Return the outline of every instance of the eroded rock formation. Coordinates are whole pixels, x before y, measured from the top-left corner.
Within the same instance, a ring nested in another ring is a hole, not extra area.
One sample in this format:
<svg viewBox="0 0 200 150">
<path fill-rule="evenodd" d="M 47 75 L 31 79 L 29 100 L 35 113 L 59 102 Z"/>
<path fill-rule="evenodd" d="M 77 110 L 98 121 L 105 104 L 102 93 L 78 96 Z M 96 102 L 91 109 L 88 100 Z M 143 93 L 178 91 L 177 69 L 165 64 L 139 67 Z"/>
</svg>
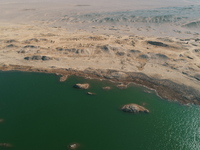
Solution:
<svg viewBox="0 0 200 150">
<path fill-rule="evenodd" d="M 121 109 L 122 111 L 132 113 L 138 113 L 142 112 L 149 113 L 149 110 L 145 108 L 142 106 L 135 104 L 126 104 L 128 105 L 124 105 Z"/>
</svg>

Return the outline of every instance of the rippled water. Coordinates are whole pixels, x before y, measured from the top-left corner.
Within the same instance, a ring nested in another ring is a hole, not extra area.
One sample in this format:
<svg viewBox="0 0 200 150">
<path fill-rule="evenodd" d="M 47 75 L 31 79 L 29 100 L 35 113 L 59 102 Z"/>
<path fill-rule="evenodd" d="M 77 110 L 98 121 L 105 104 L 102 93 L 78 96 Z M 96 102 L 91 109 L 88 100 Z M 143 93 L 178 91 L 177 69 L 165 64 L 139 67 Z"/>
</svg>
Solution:
<svg viewBox="0 0 200 150">
<path fill-rule="evenodd" d="M 166 101 L 159 98 L 153 93 L 145 93 L 146 89 L 135 86 L 131 86 L 127 89 L 123 90 L 118 89 L 111 83 L 105 81 L 89 80 L 78 77 L 70 77 L 65 83 L 60 83 L 57 76 L 37 73 L 7 72 L 0 72 L 0 118 L 6 120 L 0 124 L 0 143 L 7 142 L 13 144 L 13 150 L 42 150 L 46 149 L 51 150 L 65 150 L 69 144 L 76 142 L 80 144 L 79 150 L 109 150 L 113 149 L 118 150 L 129 150 L 133 149 L 142 150 L 200 150 L 200 106 L 183 106 L 176 103 Z M 147 114 L 128 114 L 121 112 L 119 108 L 123 105 L 129 103 L 134 103 L 142 105 L 149 109 L 151 113 Z M 88 82 L 91 86 L 89 90 L 98 94 L 94 96 L 90 96 L 86 94 L 87 90 L 79 90 L 72 88 L 73 84 Z M 102 90 L 102 86 L 111 86 L 112 90 L 108 91 Z"/>
</svg>

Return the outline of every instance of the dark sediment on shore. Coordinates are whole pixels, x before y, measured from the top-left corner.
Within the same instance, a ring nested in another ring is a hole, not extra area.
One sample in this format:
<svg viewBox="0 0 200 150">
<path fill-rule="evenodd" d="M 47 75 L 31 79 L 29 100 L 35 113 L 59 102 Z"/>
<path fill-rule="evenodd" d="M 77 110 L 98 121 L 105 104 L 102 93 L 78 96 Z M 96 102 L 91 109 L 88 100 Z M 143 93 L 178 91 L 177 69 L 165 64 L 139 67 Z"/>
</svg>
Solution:
<svg viewBox="0 0 200 150">
<path fill-rule="evenodd" d="M 60 68 L 54 68 L 50 69 L 36 68 L 28 66 L 10 65 L 5 65 L 0 67 L 0 70 L 5 71 L 9 71 L 13 70 L 19 71 L 34 72 L 53 73 L 63 75 L 74 75 L 83 77 L 100 79 L 104 79 L 116 82 L 120 82 L 124 84 L 134 83 L 149 88 L 154 89 L 161 98 L 166 99 L 172 101 L 176 101 L 182 104 L 193 104 L 200 105 L 200 92 L 193 88 L 185 85 L 183 84 L 179 84 L 169 80 L 165 79 L 159 79 L 153 78 L 148 76 L 143 73 L 137 72 L 122 72 L 114 70 L 112 70 L 106 69 L 108 70 L 95 69 L 89 68 L 83 71 L 76 70 L 69 68 L 70 69 Z"/>
</svg>

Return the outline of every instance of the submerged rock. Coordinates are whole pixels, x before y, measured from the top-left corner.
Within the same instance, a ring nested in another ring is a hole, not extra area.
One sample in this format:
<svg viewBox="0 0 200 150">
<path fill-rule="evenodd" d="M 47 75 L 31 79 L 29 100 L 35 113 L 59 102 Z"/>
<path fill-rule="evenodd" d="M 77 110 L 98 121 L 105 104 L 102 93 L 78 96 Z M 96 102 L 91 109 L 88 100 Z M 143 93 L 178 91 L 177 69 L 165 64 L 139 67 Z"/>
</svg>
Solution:
<svg viewBox="0 0 200 150">
<path fill-rule="evenodd" d="M 0 123 L 4 122 L 4 119 L 0 118 Z"/>
<path fill-rule="evenodd" d="M 108 86 L 101 88 L 105 90 L 110 90 L 112 88 Z"/>
<path fill-rule="evenodd" d="M 142 106 L 135 104 L 126 104 L 128 105 L 124 105 L 121 109 L 122 111 L 132 113 L 138 113 L 142 112 L 149 113 L 149 110 L 145 108 Z"/>
<path fill-rule="evenodd" d="M 83 89 L 88 89 L 89 88 L 89 84 L 87 83 L 82 84 L 78 83 L 79 84 L 76 84 L 75 83 L 74 88 Z"/>
<path fill-rule="evenodd" d="M 13 146 L 9 143 L 0 143 L 0 148 L 9 148 Z"/>
<path fill-rule="evenodd" d="M 80 145 L 76 143 L 72 143 L 74 144 L 71 144 L 67 147 L 69 147 L 69 150 L 74 150 L 78 148 L 79 146 Z"/>
<path fill-rule="evenodd" d="M 96 95 L 96 93 L 88 92 L 86 93 L 89 95 Z"/>
</svg>

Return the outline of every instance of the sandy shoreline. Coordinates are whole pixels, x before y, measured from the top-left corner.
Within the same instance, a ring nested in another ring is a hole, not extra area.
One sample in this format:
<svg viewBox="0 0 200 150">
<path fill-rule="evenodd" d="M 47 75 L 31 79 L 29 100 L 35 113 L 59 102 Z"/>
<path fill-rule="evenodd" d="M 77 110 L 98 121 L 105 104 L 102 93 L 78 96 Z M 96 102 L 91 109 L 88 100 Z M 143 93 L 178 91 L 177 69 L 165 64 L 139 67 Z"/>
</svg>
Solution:
<svg viewBox="0 0 200 150">
<path fill-rule="evenodd" d="M 200 105 L 200 103 L 199 99 L 200 93 L 195 89 L 194 88 L 183 85 L 178 84 L 169 80 L 162 80 L 148 77 L 148 76 L 142 73 L 134 72 L 121 72 L 114 70 L 97 70 L 89 68 L 83 71 L 79 71 L 71 69 L 44 69 L 46 68 L 41 69 L 28 66 L 23 66 L 11 65 L 7 66 L 5 65 L 1 67 L 0 66 L 0 70 L 5 71 L 18 71 L 31 72 L 52 73 L 60 76 L 60 82 L 64 76 L 65 80 L 61 81 L 64 82 L 67 78 L 65 77 L 72 75 L 95 79 L 107 80 L 118 83 L 118 85 L 122 85 L 125 89 L 128 84 L 132 83 L 149 88 L 156 91 L 157 95 L 164 99 L 172 101 L 176 101 L 182 104 L 193 104 Z"/>
</svg>

